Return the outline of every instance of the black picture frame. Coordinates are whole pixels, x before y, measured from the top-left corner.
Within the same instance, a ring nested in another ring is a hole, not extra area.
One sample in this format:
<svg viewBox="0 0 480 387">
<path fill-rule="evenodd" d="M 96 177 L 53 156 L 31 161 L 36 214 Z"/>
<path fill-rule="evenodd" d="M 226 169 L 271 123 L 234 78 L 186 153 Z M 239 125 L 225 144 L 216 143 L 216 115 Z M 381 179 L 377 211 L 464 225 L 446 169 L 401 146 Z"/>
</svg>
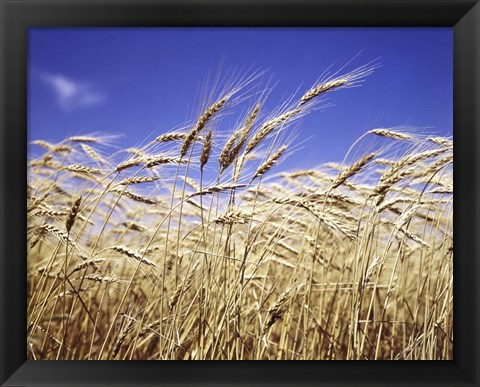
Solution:
<svg viewBox="0 0 480 387">
<path fill-rule="evenodd" d="M 1 49 L 0 214 L 0 302 L 0 382 L 2 386 L 197 386 L 332 386 L 480 386 L 479 327 L 479 185 L 480 179 L 478 150 L 480 146 L 480 3 L 470 0 L 351 0 L 345 1 L 243 0 L 217 1 L 213 0 L 141 1 L 130 0 L 110 1 L 0 0 Z M 455 236 L 454 305 L 454 361 L 378 362 L 242 362 L 54 361 L 26 361 L 26 224 L 27 62 L 27 28 L 43 26 L 350 26 L 405 26 L 449 26 L 454 28 L 454 184 L 455 188 L 454 217 Z"/>
</svg>

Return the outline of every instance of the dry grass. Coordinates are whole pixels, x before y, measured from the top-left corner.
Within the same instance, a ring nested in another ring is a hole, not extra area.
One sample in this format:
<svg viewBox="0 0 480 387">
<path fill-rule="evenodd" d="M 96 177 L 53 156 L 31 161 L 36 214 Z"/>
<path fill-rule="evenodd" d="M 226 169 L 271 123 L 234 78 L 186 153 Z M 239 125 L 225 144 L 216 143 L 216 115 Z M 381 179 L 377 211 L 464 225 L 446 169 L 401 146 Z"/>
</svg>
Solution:
<svg viewBox="0 0 480 387">
<path fill-rule="evenodd" d="M 414 134 L 394 129 L 372 129 L 353 145 L 343 163 L 322 165 L 315 169 L 276 174 L 279 162 L 291 151 L 291 124 L 312 111 L 323 95 L 354 85 L 374 70 L 367 65 L 350 73 L 322 80 L 291 104 L 271 113 L 262 111 L 264 97 L 253 96 L 244 118 L 226 139 L 219 134 L 218 124 L 240 100 L 246 100 L 244 89 L 254 78 L 249 78 L 206 102 L 196 121 L 183 130 L 162 134 L 120 161 L 117 153 L 108 156 L 102 136 L 74 136 L 57 145 L 35 140 L 43 152 L 28 163 L 28 358 L 38 359 L 453 359 L 453 258 L 452 191 L 453 145 L 451 139 Z"/>
</svg>

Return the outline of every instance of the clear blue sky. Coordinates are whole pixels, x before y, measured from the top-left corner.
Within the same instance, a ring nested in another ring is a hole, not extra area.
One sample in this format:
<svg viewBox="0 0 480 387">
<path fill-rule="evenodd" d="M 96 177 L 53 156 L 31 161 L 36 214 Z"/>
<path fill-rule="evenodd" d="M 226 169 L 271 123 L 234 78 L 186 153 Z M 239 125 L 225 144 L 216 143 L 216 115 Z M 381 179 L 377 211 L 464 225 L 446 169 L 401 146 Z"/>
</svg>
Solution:
<svg viewBox="0 0 480 387">
<path fill-rule="evenodd" d="M 350 70 L 378 58 L 382 66 L 366 79 L 361 87 L 341 90 L 329 95 L 328 101 L 334 105 L 326 110 L 314 112 L 304 119 L 298 133 L 298 140 L 313 137 L 303 145 L 303 151 L 284 164 L 288 167 L 301 166 L 310 167 L 324 161 L 340 161 L 351 143 L 368 129 L 404 125 L 430 128 L 434 133 L 452 134 L 453 88 L 453 31 L 449 28 L 62 28 L 36 28 L 29 31 L 28 131 L 30 140 L 60 141 L 68 136 L 99 131 L 125 135 L 115 143 L 121 147 L 135 146 L 152 133 L 160 134 L 194 117 L 191 113 L 198 111 L 197 92 L 203 85 L 207 73 L 215 75 L 221 63 L 225 72 L 234 68 L 246 70 L 251 67 L 268 71 L 265 79 L 271 75 L 276 85 L 269 98 L 269 106 L 274 107 L 300 88 L 300 92 L 306 91 L 330 65 L 335 71 L 360 53 L 345 70 Z M 227 131 L 233 129 L 227 125 L 218 129 Z"/>
</svg>

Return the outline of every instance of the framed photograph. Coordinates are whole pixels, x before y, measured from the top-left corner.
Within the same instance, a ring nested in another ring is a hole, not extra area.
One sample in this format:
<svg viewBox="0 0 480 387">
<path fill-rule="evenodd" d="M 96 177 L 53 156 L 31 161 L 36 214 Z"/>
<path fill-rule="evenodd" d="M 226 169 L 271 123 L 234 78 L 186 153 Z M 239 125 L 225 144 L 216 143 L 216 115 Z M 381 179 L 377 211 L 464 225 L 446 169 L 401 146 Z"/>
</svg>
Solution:
<svg viewBox="0 0 480 387">
<path fill-rule="evenodd" d="M 212 385 L 261 386 L 345 385 L 440 386 L 479 386 L 479 206 L 480 6 L 477 1 L 199 1 L 1 1 L 1 97 L 0 382 L 2 386 Z"/>
</svg>

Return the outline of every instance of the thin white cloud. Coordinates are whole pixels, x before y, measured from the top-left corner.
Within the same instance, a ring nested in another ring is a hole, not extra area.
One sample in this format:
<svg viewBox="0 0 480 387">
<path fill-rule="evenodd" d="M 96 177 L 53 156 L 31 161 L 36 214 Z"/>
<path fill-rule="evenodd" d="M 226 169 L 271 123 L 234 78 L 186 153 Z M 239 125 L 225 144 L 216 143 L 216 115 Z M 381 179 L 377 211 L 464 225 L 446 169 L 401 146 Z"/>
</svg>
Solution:
<svg viewBox="0 0 480 387">
<path fill-rule="evenodd" d="M 60 74 L 43 74 L 42 79 L 46 83 L 52 88 L 55 93 L 58 105 L 63 111 L 71 111 L 78 108 L 99 105 L 104 102 L 105 98 L 104 94 L 94 88 L 92 85 L 75 81 Z"/>
</svg>

